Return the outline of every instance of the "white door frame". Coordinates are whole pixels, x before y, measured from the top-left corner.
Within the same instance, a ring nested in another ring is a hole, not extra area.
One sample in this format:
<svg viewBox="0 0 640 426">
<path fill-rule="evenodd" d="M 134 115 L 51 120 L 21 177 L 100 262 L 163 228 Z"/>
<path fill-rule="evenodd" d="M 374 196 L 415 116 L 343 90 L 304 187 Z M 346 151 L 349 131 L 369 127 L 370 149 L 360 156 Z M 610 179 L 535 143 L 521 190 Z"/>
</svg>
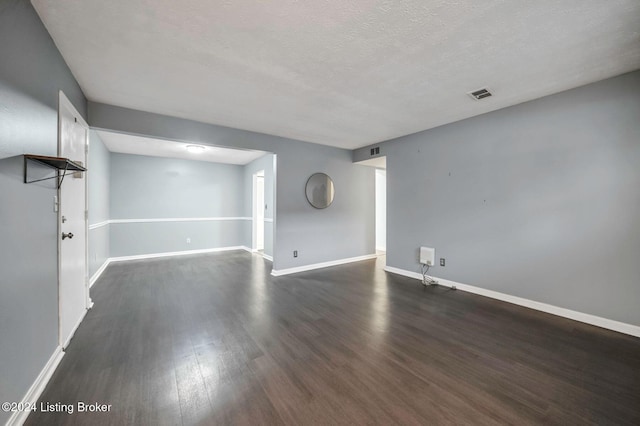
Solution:
<svg viewBox="0 0 640 426">
<path fill-rule="evenodd" d="M 387 208 L 387 201 L 386 203 L 387 196 L 386 173 L 386 169 L 380 169 L 376 168 L 375 173 L 375 246 L 376 252 L 381 251 L 386 252 L 387 220 L 386 216 Z M 383 237 L 384 243 L 383 247 L 379 246 L 381 238 L 379 231 L 379 227 L 381 224 L 384 229 L 384 233 Z M 380 206 L 380 202 L 379 198 L 382 194 L 384 197 L 384 205 Z M 380 189 L 380 184 L 381 179 L 384 183 L 384 188 Z M 380 213 L 384 213 L 384 221 L 381 220 Z M 384 212 L 380 212 L 380 207 L 384 208 Z"/>
<path fill-rule="evenodd" d="M 252 193 L 252 244 L 251 249 L 253 253 L 258 251 L 257 243 L 258 237 L 258 219 L 257 210 L 258 208 L 257 201 L 258 196 L 257 191 L 258 186 L 257 181 L 259 176 L 262 176 L 264 183 L 265 171 L 263 170 L 259 170 L 252 174 L 252 177 L 253 186 Z M 264 244 L 264 212 L 263 215 L 263 225 L 262 229 L 263 235 L 263 246 Z M 263 198 L 262 207 L 264 210 L 264 185 L 263 186 Z"/>
<path fill-rule="evenodd" d="M 76 120 L 76 122 L 85 128 L 85 133 L 84 166 L 88 169 L 89 126 L 61 89 L 59 92 L 58 117 L 58 156 L 62 149 L 62 127 L 61 123 L 62 117 L 60 113 L 61 109 L 64 108 L 71 112 Z M 85 316 L 82 317 L 66 341 L 62 341 L 61 316 L 60 308 L 61 304 L 60 292 L 62 263 L 62 253 L 61 240 L 60 236 L 62 232 L 62 209 L 58 207 L 57 223 L 58 227 L 57 237 L 58 261 L 58 339 L 59 343 L 63 349 L 67 346 L 77 327 Z M 88 243 L 88 172 L 84 172 L 85 174 L 84 184 L 85 200 L 84 225 L 85 229 L 84 250 L 85 276 L 84 275 L 85 293 L 85 309 L 90 309 L 93 305 L 89 292 L 89 272 L 88 268 L 89 264 Z M 63 202 L 62 194 L 62 187 L 59 187 L 57 192 L 59 204 Z"/>
</svg>

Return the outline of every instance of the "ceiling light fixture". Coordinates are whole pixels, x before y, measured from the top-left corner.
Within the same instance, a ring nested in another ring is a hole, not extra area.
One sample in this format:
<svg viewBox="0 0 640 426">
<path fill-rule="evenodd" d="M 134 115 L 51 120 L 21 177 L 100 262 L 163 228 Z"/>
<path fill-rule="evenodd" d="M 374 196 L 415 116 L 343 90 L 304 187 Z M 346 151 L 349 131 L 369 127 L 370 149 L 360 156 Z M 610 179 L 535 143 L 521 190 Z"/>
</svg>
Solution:
<svg viewBox="0 0 640 426">
<path fill-rule="evenodd" d="M 200 145 L 188 145 L 186 148 L 189 153 L 193 153 L 195 154 L 202 153 L 205 149 L 205 147 Z"/>
</svg>

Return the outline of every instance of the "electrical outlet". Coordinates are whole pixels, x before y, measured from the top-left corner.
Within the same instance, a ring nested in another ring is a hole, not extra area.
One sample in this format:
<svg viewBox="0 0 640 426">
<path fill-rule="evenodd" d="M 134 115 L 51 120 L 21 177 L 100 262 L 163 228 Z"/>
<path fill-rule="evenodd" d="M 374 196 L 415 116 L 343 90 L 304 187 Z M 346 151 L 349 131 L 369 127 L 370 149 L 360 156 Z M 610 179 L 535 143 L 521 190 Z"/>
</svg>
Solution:
<svg viewBox="0 0 640 426">
<path fill-rule="evenodd" d="M 293 257 L 296 258 L 298 257 L 298 252 L 299 251 L 295 250 L 293 252 Z"/>
<path fill-rule="evenodd" d="M 189 238 L 187 238 L 186 241 L 187 244 L 190 244 L 191 243 L 191 239 Z"/>
<path fill-rule="evenodd" d="M 440 258 L 440 266 L 444 267 L 445 265 L 445 258 Z"/>
</svg>

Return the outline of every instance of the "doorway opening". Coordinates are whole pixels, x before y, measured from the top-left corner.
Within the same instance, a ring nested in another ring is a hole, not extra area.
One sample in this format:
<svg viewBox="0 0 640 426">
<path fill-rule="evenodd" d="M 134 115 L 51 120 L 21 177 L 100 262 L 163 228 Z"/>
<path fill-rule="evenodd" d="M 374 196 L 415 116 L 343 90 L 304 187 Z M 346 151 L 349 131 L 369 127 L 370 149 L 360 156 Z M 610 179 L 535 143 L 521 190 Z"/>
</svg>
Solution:
<svg viewBox="0 0 640 426">
<path fill-rule="evenodd" d="M 264 252 L 264 228 L 265 206 L 265 189 L 264 185 L 265 181 L 264 175 L 264 170 L 260 170 L 253 175 L 253 236 L 252 251 L 262 253 Z"/>
<path fill-rule="evenodd" d="M 387 204 L 386 199 L 386 170 L 380 169 L 376 169 L 375 174 L 375 245 L 377 254 L 386 254 L 387 245 L 386 236 L 386 226 L 387 222 L 386 217 Z"/>
</svg>

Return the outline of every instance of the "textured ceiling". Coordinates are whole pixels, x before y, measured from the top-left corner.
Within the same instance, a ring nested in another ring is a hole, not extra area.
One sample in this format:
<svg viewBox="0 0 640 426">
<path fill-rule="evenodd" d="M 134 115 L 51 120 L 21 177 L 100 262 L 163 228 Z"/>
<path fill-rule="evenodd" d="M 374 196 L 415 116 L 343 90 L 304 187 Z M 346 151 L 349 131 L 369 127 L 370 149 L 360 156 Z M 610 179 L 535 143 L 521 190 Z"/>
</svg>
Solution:
<svg viewBox="0 0 640 426">
<path fill-rule="evenodd" d="M 161 157 L 177 158 L 191 160 L 240 165 L 245 165 L 267 153 L 263 151 L 247 150 L 241 150 L 222 147 L 204 146 L 204 151 L 197 153 L 190 153 L 186 147 L 193 144 L 135 136 L 120 133 L 101 131 L 96 131 L 105 145 L 110 152 Z"/>
<path fill-rule="evenodd" d="M 32 0 L 38 12 L 89 100 L 345 148 L 354 148 L 390 139 L 575 87 L 640 68 L 640 1 L 636 0 L 482 0 L 352 0 L 299 1 L 295 0 L 154 0 Z M 470 99 L 465 92 L 488 85 L 495 96 L 480 102 Z"/>
</svg>

